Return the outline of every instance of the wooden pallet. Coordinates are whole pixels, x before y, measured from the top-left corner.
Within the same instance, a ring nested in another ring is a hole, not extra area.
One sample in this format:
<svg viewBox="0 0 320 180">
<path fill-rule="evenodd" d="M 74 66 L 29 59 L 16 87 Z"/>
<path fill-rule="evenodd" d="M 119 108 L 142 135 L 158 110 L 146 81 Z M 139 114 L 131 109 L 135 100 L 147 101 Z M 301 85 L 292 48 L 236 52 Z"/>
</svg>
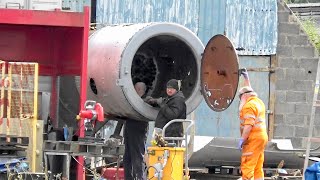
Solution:
<svg viewBox="0 0 320 180">
<path fill-rule="evenodd" d="M 13 145 L 28 146 L 29 144 L 29 137 L 23 137 L 15 136 L 3 135 L 4 134 L 0 135 L 0 145 Z"/>
<path fill-rule="evenodd" d="M 76 141 L 52 141 L 48 140 L 44 142 L 44 146 L 43 148 L 44 152 L 51 152 L 64 153 L 62 152 L 68 153 L 72 153 L 73 155 L 92 156 L 97 156 L 106 157 L 111 155 L 114 156 L 123 155 L 124 153 L 124 145 L 112 146 L 108 144 L 98 143 L 82 142 Z"/>
</svg>

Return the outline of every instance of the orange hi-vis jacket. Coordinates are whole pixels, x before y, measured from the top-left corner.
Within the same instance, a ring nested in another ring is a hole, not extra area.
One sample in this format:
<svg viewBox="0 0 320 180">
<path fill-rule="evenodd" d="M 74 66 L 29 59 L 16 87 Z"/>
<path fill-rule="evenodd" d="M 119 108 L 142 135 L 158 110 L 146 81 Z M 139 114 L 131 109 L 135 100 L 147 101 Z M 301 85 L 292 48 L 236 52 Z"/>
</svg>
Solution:
<svg viewBox="0 0 320 180">
<path fill-rule="evenodd" d="M 247 99 L 247 101 L 242 108 L 240 112 L 240 125 L 241 135 L 245 125 L 251 125 L 252 127 L 248 139 L 244 143 L 242 147 L 241 165 L 242 179 L 245 180 L 252 180 L 250 179 L 259 180 L 263 180 L 264 178 L 263 166 L 264 158 L 264 150 L 268 140 L 266 129 L 265 114 L 265 105 L 258 97 L 254 96 Z"/>
<path fill-rule="evenodd" d="M 240 124 L 241 134 L 244 127 L 244 125 L 251 125 L 252 127 L 252 129 L 250 135 L 253 133 L 262 133 L 262 134 L 266 133 L 265 111 L 265 106 L 264 104 L 258 97 L 254 96 L 249 98 L 248 97 L 247 101 L 242 108 L 240 112 Z"/>
</svg>

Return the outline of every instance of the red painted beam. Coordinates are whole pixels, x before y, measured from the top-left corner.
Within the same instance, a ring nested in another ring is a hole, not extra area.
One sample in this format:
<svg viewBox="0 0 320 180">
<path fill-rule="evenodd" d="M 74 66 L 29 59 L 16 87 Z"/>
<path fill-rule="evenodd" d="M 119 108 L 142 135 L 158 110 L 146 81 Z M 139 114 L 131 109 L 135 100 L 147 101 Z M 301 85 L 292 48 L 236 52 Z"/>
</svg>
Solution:
<svg viewBox="0 0 320 180">
<path fill-rule="evenodd" d="M 72 27 L 83 27 L 85 26 L 84 21 L 84 17 L 83 13 L 71 12 L 67 12 L 58 10 L 54 11 L 36 11 L 32 10 L 10 9 L 0 9 L 0 21 L 2 24 L 27 25 L 53 26 Z"/>
<path fill-rule="evenodd" d="M 87 97 L 87 70 L 88 50 L 88 46 L 89 26 L 90 21 L 89 16 L 89 7 L 85 7 L 84 10 L 84 15 L 85 13 L 84 19 L 84 23 L 85 25 L 82 38 L 82 43 L 83 41 L 82 48 L 82 54 L 81 69 L 80 94 L 80 110 L 83 109 L 85 101 L 86 101 Z M 77 180 L 85 180 L 85 174 L 81 165 L 77 165 Z M 80 129 L 80 137 L 84 137 L 84 119 L 81 119 L 78 125 Z M 84 158 L 80 156 L 78 159 L 81 164 L 84 164 Z"/>
</svg>

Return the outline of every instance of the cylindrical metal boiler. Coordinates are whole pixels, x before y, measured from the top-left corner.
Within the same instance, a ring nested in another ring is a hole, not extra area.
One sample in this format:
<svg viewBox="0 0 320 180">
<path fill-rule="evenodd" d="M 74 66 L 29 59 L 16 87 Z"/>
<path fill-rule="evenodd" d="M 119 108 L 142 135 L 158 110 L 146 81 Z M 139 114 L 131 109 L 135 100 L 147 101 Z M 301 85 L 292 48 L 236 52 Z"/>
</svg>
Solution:
<svg viewBox="0 0 320 180">
<path fill-rule="evenodd" d="M 182 80 L 182 92 L 186 98 L 187 110 L 188 114 L 194 110 L 199 104 L 203 98 L 200 92 L 200 78 L 201 54 L 204 50 L 204 46 L 196 35 L 186 28 L 180 25 L 171 23 L 147 23 L 145 24 L 133 24 L 104 27 L 92 34 L 89 39 L 88 70 L 88 99 L 95 100 L 102 104 L 106 113 L 122 117 L 126 117 L 138 120 L 155 120 L 158 112 L 159 108 L 153 107 L 143 101 L 134 90 L 134 83 L 140 81 L 145 82 L 147 86 L 147 95 L 157 98 L 166 96 L 166 82 L 173 78 Z"/>
</svg>

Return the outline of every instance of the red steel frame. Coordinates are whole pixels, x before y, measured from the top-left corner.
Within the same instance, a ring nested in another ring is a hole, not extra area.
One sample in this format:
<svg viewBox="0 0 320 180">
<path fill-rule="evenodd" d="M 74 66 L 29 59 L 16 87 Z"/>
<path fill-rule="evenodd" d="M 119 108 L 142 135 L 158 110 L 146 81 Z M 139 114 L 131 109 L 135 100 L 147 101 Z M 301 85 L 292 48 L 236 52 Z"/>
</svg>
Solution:
<svg viewBox="0 0 320 180">
<path fill-rule="evenodd" d="M 56 77 L 64 75 L 80 75 L 81 79 L 80 90 L 80 108 L 81 110 L 86 99 L 87 75 L 88 41 L 89 27 L 89 7 L 84 7 L 83 13 L 75 12 L 64 12 L 59 10 L 53 11 L 39 11 L 29 10 L 7 9 L 0 9 L 0 60 L 8 61 L 31 62 L 35 62 L 39 63 L 39 76 L 52 76 L 52 93 L 50 114 L 55 118 L 57 103 Z M 77 179 L 80 180 L 84 179 L 84 172 L 82 167 L 78 164 L 77 173 Z M 79 136 L 84 137 L 83 119 L 79 123 L 80 131 Z M 79 157 L 79 163 L 84 164 L 83 157 Z"/>
</svg>

